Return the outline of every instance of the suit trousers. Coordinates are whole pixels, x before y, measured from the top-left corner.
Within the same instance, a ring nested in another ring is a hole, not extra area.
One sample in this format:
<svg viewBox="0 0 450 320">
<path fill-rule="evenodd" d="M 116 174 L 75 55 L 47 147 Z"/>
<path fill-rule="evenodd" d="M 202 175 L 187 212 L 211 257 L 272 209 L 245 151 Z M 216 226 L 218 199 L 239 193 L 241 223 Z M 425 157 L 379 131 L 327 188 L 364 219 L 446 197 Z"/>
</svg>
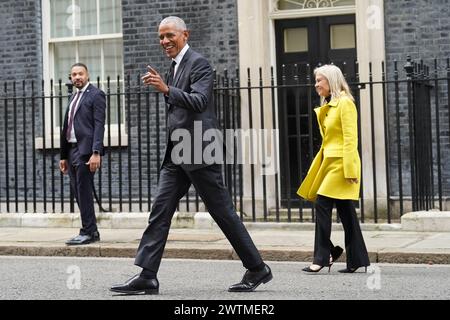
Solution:
<svg viewBox="0 0 450 320">
<path fill-rule="evenodd" d="M 347 200 L 335 199 L 320 195 L 318 195 L 315 205 L 316 211 L 315 239 L 314 250 L 314 259 L 313 263 L 322 266 L 328 266 L 330 258 L 330 248 L 332 244 L 330 240 L 332 223 L 332 213 L 333 205 L 335 204 L 340 219 L 343 225 L 345 236 L 346 260 L 347 268 L 356 268 L 370 265 L 368 254 L 360 227 L 355 208 L 352 200 Z"/>
<path fill-rule="evenodd" d="M 148 226 L 144 232 L 140 242 L 134 264 L 157 273 L 158 271 L 167 239 L 172 218 L 180 199 L 188 192 L 192 183 L 212 217 L 225 235 L 242 261 L 245 268 L 250 269 L 260 266 L 263 262 L 261 257 L 244 225 L 237 215 L 228 191 L 223 184 L 221 166 L 216 164 L 191 171 L 187 171 L 167 160 L 161 169 L 158 190 L 150 215 Z"/>
<path fill-rule="evenodd" d="M 80 212 L 82 227 L 80 230 L 80 235 L 90 235 L 96 231 L 97 231 L 96 219 L 94 207 L 93 192 L 93 181 L 94 173 L 91 172 L 86 164 L 89 160 L 89 156 L 81 156 L 77 147 L 75 146 L 69 149 L 69 155 L 68 159 L 69 163 L 69 172 L 71 188 L 74 193 Z"/>
</svg>

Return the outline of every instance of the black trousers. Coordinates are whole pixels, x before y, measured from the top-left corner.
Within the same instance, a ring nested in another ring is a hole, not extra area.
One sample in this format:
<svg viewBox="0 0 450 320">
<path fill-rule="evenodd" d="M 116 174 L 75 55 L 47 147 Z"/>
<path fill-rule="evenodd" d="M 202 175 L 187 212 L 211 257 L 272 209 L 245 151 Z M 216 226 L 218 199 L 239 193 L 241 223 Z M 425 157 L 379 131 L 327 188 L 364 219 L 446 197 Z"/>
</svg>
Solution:
<svg viewBox="0 0 450 320">
<path fill-rule="evenodd" d="M 91 234 L 97 231 L 96 219 L 94 207 L 93 192 L 93 179 L 94 173 L 91 172 L 85 163 L 89 161 L 89 156 L 83 156 L 79 154 L 78 148 L 75 146 L 70 149 L 68 158 L 69 166 L 70 183 L 76 199 L 80 212 L 82 227 L 80 230 L 81 235 Z"/>
<path fill-rule="evenodd" d="M 179 201 L 187 192 L 191 184 L 193 184 L 215 222 L 216 222 L 231 244 L 235 251 L 242 261 L 245 268 L 252 269 L 260 266 L 263 261 L 248 232 L 236 213 L 230 196 L 223 183 L 221 166 L 216 164 L 192 171 L 186 171 L 169 161 L 164 164 L 160 173 L 160 179 L 157 194 L 150 213 L 149 222 L 140 242 L 134 264 L 157 273 L 160 265 L 168 235 L 172 217 Z"/>
<path fill-rule="evenodd" d="M 335 205 L 344 229 L 345 237 L 346 258 L 347 268 L 356 268 L 370 265 L 368 254 L 358 220 L 354 205 L 352 200 L 345 200 L 335 199 L 320 195 L 318 195 L 315 205 L 316 211 L 315 239 L 314 250 L 314 259 L 313 263 L 318 265 L 325 266 L 329 265 L 330 253 L 330 247 L 333 246 L 330 240 L 332 221 L 332 213 L 333 205 Z"/>
</svg>

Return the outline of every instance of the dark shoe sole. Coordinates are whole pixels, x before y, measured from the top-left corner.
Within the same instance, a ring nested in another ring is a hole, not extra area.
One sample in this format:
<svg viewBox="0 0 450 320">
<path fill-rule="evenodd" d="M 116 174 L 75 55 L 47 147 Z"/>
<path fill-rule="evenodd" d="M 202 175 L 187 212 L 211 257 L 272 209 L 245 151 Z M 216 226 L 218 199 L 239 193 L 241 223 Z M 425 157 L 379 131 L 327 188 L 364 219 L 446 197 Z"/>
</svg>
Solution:
<svg viewBox="0 0 450 320">
<path fill-rule="evenodd" d="M 140 295 L 144 294 L 149 295 L 155 295 L 159 294 L 159 289 L 151 289 L 141 290 L 131 291 L 119 290 L 110 288 L 109 290 L 112 292 L 119 293 L 126 295 Z"/>
<path fill-rule="evenodd" d="M 99 239 L 95 239 L 97 240 L 92 240 L 87 242 L 79 243 L 70 243 L 66 242 L 65 244 L 69 246 L 79 245 L 83 245 L 90 244 L 95 242 L 99 242 L 101 240 Z"/>
<path fill-rule="evenodd" d="M 338 272 L 343 273 L 354 273 L 360 268 L 364 268 L 364 273 L 367 273 L 367 266 L 362 266 L 360 267 L 349 269 L 348 268 L 344 269 L 338 270 Z M 361 273 L 360 271 L 359 273 Z"/>
<path fill-rule="evenodd" d="M 272 280 L 273 278 L 272 272 L 266 276 L 266 277 L 262 279 L 253 287 L 249 289 L 228 289 L 228 292 L 253 292 L 260 284 L 264 284 Z"/>
</svg>

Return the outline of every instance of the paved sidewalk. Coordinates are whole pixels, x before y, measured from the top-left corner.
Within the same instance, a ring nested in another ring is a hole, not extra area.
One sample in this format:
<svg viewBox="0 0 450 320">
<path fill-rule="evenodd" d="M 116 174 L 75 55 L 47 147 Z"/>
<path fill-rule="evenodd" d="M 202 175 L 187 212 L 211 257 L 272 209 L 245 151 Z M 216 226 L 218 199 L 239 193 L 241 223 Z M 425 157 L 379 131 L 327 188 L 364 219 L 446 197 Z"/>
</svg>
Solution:
<svg viewBox="0 0 450 320">
<path fill-rule="evenodd" d="M 0 255 L 61 256 L 134 257 L 141 236 L 145 226 L 141 228 L 126 229 L 100 228 L 101 241 L 96 243 L 82 246 L 66 246 L 65 241 L 78 233 L 78 228 L 32 227 L 0 227 Z M 450 232 L 423 232 L 401 231 L 400 225 L 390 225 L 386 227 L 376 225 L 364 224 L 362 227 L 371 262 L 402 263 L 450 264 Z M 265 260 L 286 261 L 312 261 L 314 234 L 313 224 L 299 224 L 286 227 L 267 223 L 246 223 L 249 231 Z M 172 228 L 170 233 L 165 252 L 165 258 L 231 259 L 239 259 L 227 240 L 217 227 L 207 229 L 189 228 Z M 334 243 L 344 247 L 344 234 L 340 225 L 333 225 L 332 239 Z"/>
</svg>

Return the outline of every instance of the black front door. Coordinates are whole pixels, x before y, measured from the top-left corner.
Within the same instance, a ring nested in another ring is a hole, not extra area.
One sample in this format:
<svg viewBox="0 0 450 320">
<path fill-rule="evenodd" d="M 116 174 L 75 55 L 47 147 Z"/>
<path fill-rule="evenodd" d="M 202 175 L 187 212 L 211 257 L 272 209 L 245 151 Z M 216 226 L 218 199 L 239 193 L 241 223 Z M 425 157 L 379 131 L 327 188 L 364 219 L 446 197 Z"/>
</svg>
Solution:
<svg viewBox="0 0 450 320">
<path fill-rule="evenodd" d="M 276 21 L 277 76 L 278 84 L 287 85 L 278 91 L 281 161 L 281 173 L 282 197 L 283 201 L 297 201 L 296 190 L 304 177 L 315 154 L 320 147 L 321 139 L 313 109 L 321 104 L 314 88 L 314 80 L 313 72 L 314 68 L 322 64 L 333 63 L 341 68 L 349 82 L 353 81 L 355 77 L 356 45 L 355 15 L 343 15 L 341 16 L 331 16 L 283 20 Z"/>
</svg>

